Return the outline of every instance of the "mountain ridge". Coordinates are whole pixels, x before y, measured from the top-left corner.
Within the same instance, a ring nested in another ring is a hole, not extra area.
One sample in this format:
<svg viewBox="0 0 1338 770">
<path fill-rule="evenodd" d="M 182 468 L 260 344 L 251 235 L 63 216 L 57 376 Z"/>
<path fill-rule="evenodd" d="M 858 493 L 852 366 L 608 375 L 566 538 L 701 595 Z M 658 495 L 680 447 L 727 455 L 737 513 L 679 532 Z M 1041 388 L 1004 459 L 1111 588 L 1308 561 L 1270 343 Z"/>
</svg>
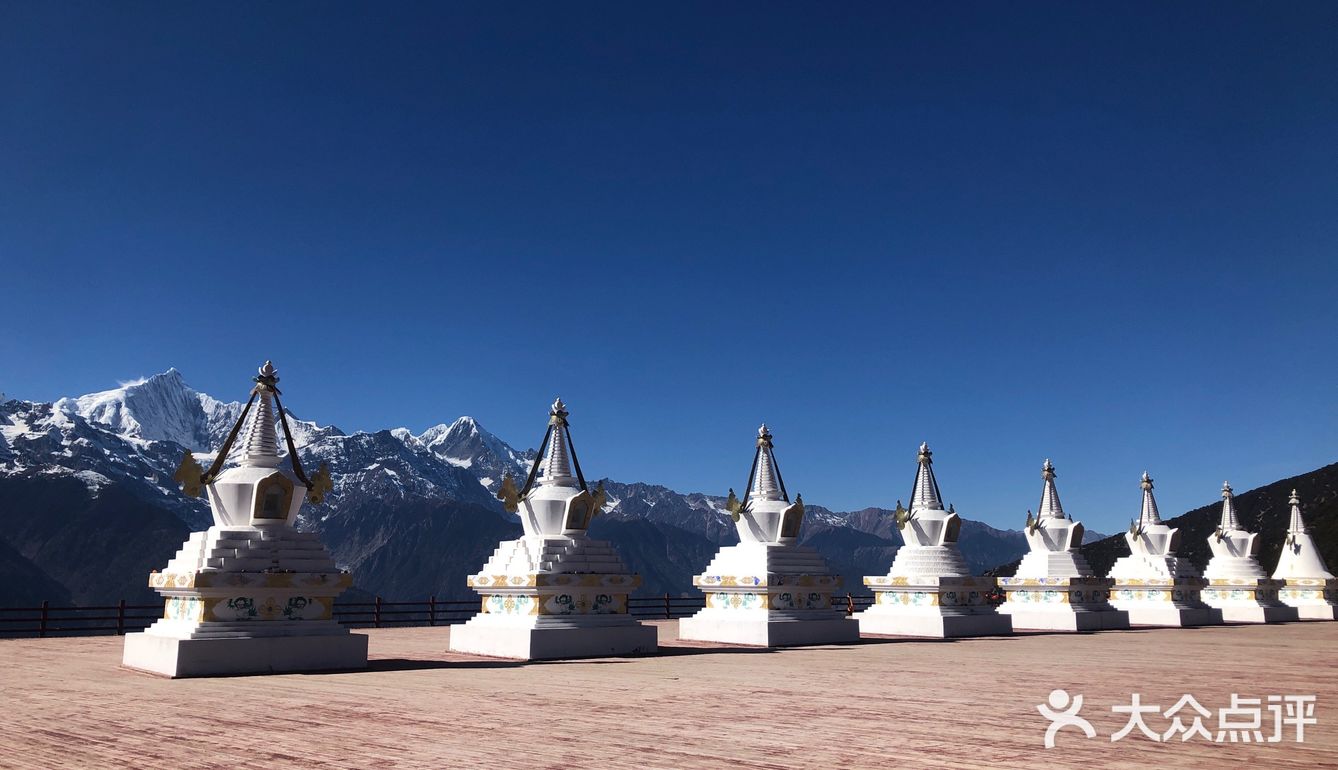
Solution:
<svg viewBox="0 0 1338 770">
<path fill-rule="evenodd" d="M 467 415 L 414 432 L 404 427 L 350 433 L 287 413 L 304 466 L 329 463 L 335 487 L 320 506 L 304 506 L 297 525 L 319 532 L 341 567 L 352 570 L 358 589 L 395 598 L 469 597 L 462 577 L 482 563 L 499 539 L 515 537 L 519 519 L 504 510 L 494 493 L 506 473 L 522 479 L 535 457 L 535 449 L 517 450 Z M 138 521 L 121 510 L 136 498 L 150 510 L 171 512 L 188 531 L 206 528 L 211 520 L 205 501 L 183 497 L 172 477 L 183 453 L 190 450 L 202 461 L 210 461 L 243 408 L 241 401 L 225 402 L 190 387 L 179 370 L 172 369 L 107 390 L 48 403 L 11 400 L 0 403 L 0 480 L 29 479 L 37 483 L 77 482 L 87 489 L 91 501 L 77 500 L 69 486 L 51 487 L 73 513 L 90 508 L 103 493 L 111 496 L 119 520 Z M 691 577 L 704 567 L 714 549 L 737 541 L 723 496 L 679 492 L 657 484 L 603 479 L 610 502 L 591 530 L 594 536 L 606 535 L 645 580 L 642 593 L 692 594 Z M 885 573 L 900 543 L 889 509 L 872 507 L 843 513 L 810 503 L 802 541 L 819 549 L 852 593 L 863 593 L 862 576 Z M 1025 554 L 1026 540 L 1020 531 L 999 529 L 968 519 L 963 522 L 961 546 L 968 563 L 979 572 Z M 113 592 L 142 596 L 145 573 L 129 571 L 89 586 L 82 575 L 72 572 L 66 592 L 77 599 L 114 599 Z M 32 565 L 14 562 L 13 569 L 33 576 L 66 574 L 57 549 L 38 550 Z M 136 533 L 107 532 L 96 518 L 79 518 L 93 539 L 134 540 Z M 179 544 L 151 538 L 151 569 L 162 565 Z M 0 498 L 0 519 L 18 514 Z"/>
</svg>

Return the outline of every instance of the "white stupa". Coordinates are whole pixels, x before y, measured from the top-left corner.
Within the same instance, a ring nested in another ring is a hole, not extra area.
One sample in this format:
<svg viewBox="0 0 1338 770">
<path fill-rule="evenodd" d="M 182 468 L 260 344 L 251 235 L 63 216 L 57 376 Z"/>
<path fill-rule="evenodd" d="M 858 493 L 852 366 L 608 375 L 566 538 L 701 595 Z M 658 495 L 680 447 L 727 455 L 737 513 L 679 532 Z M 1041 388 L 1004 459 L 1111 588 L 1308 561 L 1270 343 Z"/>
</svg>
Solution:
<svg viewBox="0 0 1338 770">
<path fill-rule="evenodd" d="M 1297 609 L 1301 620 L 1338 620 L 1338 580 L 1329 570 L 1303 518 L 1297 491 L 1293 490 L 1290 497 L 1291 515 L 1287 536 L 1282 549 L 1278 566 L 1271 577 L 1285 582 L 1278 595 L 1282 602 Z"/>
<path fill-rule="evenodd" d="M 467 578 L 469 586 L 482 596 L 482 611 L 464 624 L 451 627 L 449 648 L 453 651 L 521 659 L 544 659 L 592 657 L 654 652 L 657 648 L 657 630 L 634 620 L 628 612 L 628 596 L 642 580 L 629 572 L 614 549 L 606 542 L 590 539 L 586 534 L 592 518 L 602 508 L 605 498 L 602 486 L 593 494 L 587 488 L 569 433 L 568 413 L 559 398 L 551 408 L 548 428 L 524 487 L 518 491 L 508 476 L 498 496 L 512 512 L 519 513 L 524 535 L 519 539 L 502 542 L 480 572 Z"/>
<path fill-rule="evenodd" d="M 774 456 L 773 437 L 764 423 L 758 430 L 755 455 L 745 498 L 739 502 L 731 489 L 728 506 L 739 534 L 740 544 L 722 548 L 701 575 L 694 577 L 694 584 L 706 594 L 706 607 L 693 616 L 679 620 L 679 637 L 685 639 L 768 646 L 790 646 L 857 641 L 859 634 L 858 623 L 832 607 L 832 593 L 841 586 L 841 577 L 831 574 L 824 559 L 812 548 L 797 544 L 805 514 L 801 496 L 791 503 Z"/>
<path fill-rule="evenodd" d="M 280 468 L 274 406 L 279 396 L 277 373 L 268 360 L 258 374 L 252 396 L 207 473 L 187 451 L 176 477 L 191 497 L 206 491 L 215 523 L 204 532 L 194 532 L 163 571 L 150 574 L 149 585 L 166 597 L 164 617 L 143 632 L 126 635 L 123 663 L 129 667 L 173 677 L 363 668 L 367 661 L 367 635 L 353 634 L 332 619 L 334 598 L 351 585 L 351 574 L 338 570 L 315 533 L 294 530 L 293 523 L 305 496 L 318 504 L 331 485 L 324 465 L 310 480 L 304 473 L 281 404 L 278 409 L 287 442 L 289 468 Z M 239 465 L 220 472 L 248 415 L 252 413 Z"/>
<path fill-rule="evenodd" d="M 1113 580 L 1096 576 L 1079 549 L 1082 543 L 1084 528 L 1065 514 L 1057 493 L 1054 467 L 1047 458 L 1042 468 L 1043 490 L 1038 511 L 1034 518 L 1029 512 L 1026 523 L 1026 536 L 1031 551 L 1022 559 L 1014 576 L 998 579 L 1006 598 L 998 610 L 1011 616 L 1013 629 L 1029 629 L 1078 631 L 1129 628 L 1128 614 L 1115 608 L 1108 602 Z"/>
<path fill-rule="evenodd" d="M 1203 574 L 1210 584 L 1200 594 L 1204 602 L 1222 611 L 1224 622 L 1279 622 L 1299 619 L 1296 609 L 1285 605 L 1279 600 L 1279 591 L 1283 586 L 1283 581 L 1270 579 L 1257 558 L 1259 547 L 1258 535 L 1242 529 L 1235 510 L 1233 491 L 1229 483 L 1224 482 L 1222 489 L 1223 504 L 1219 526 L 1207 540 L 1213 554 Z"/>
<path fill-rule="evenodd" d="M 1128 611 L 1130 624 L 1160 626 L 1191 626 L 1222 623 L 1221 612 L 1206 605 L 1199 595 L 1207 583 L 1189 560 L 1176 555 L 1180 538 L 1179 530 L 1162 523 L 1153 493 L 1153 480 L 1144 472 L 1141 481 L 1143 498 L 1139 517 L 1124 536 L 1132 553 L 1117 560 L 1108 576 L 1116 581 L 1111 601 L 1115 608 Z"/>
<path fill-rule="evenodd" d="M 865 577 L 864 582 L 875 594 L 875 604 L 857 616 L 861 633 L 941 637 L 954 637 L 1011 633 L 1010 616 L 999 614 L 987 598 L 997 585 L 993 578 L 972 576 L 957 545 L 962 521 L 952 509 L 945 510 L 932 467 L 932 454 L 925 443 L 918 452 L 918 467 L 908 511 L 899 504 L 895 514 L 904 545 L 898 550 L 888 575 Z"/>
</svg>

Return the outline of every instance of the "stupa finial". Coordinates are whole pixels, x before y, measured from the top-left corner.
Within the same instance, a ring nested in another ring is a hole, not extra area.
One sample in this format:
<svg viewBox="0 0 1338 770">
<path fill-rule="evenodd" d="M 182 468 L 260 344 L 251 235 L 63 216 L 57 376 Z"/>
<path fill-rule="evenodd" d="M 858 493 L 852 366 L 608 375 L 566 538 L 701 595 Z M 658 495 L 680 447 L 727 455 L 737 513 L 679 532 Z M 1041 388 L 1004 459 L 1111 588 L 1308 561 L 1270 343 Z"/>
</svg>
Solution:
<svg viewBox="0 0 1338 770">
<path fill-rule="evenodd" d="M 1219 527 L 1219 531 L 1223 532 L 1241 529 L 1234 506 L 1234 499 L 1233 490 L 1229 482 L 1224 482 L 1222 488 L 1221 495 L 1223 503 Z"/>
<path fill-rule="evenodd" d="M 1288 531 L 1288 534 L 1293 536 L 1298 534 L 1309 533 L 1302 516 L 1300 500 L 1296 489 L 1293 489 L 1290 496 L 1289 501 L 1291 508 L 1291 514 Z"/>
<path fill-rule="evenodd" d="M 918 450 L 917 459 L 918 464 L 917 473 L 910 501 L 910 510 L 943 510 L 943 505 L 936 480 L 932 468 L 932 453 L 926 442 L 922 442 Z"/>
<path fill-rule="evenodd" d="M 272 390 L 277 390 L 276 385 L 279 380 L 277 371 L 270 360 L 266 360 L 263 365 L 258 368 L 258 375 L 254 378 L 258 388 L 262 388 Z"/>
<path fill-rule="evenodd" d="M 550 409 L 550 423 L 552 431 L 543 464 L 543 477 L 540 483 L 552 485 L 572 485 L 574 481 L 570 457 L 568 450 L 567 421 L 568 413 L 560 397 L 555 399 Z"/>
<path fill-rule="evenodd" d="M 278 447 L 278 440 L 272 401 L 275 394 L 279 392 L 276 385 L 279 380 L 278 374 L 271 361 L 267 360 L 258 370 L 258 374 L 254 379 L 256 384 L 253 390 L 257 397 L 256 411 L 251 420 L 244 444 L 244 454 L 241 464 L 245 466 L 258 467 L 275 467 L 279 464 Z"/>
<path fill-rule="evenodd" d="M 1056 475 L 1054 467 L 1050 460 L 1046 459 L 1043 464 L 1042 475 L 1044 482 L 1043 491 L 1037 515 L 1038 519 L 1045 517 L 1064 519 L 1065 515 L 1060 502 L 1054 480 Z"/>
<path fill-rule="evenodd" d="M 750 491 L 749 499 L 774 500 L 782 499 L 783 494 L 778 481 L 778 470 L 775 465 L 773 450 L 773 437 L 764 422 L 759 428 L 756 444 L 757 448 L 757 461 L 758 465 L 753 487 Z"/>
<path fill-rule="evenodd" d="M 1162 522 L 1153 493 L 1153 480 L 1146 471 L 1142 475 L 1140 485 L 1143 491 L 1142 505 L 1139 522 L 1144 525 L 1158 524 Z"/>
</svg>

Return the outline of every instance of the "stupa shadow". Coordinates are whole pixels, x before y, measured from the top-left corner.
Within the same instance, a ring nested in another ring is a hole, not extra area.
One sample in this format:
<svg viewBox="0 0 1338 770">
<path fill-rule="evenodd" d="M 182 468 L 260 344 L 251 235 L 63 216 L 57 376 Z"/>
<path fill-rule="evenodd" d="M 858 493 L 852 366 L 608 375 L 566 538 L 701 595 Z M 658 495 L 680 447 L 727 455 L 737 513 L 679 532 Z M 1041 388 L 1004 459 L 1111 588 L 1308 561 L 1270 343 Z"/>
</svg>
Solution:
<svg viewBox="0 0 1338 770">
<path fill-rule="evenodd" d="M 501 659 L 478 658 L 466 660 L 451 660 L 398 658 L 370 659 L 365 672 L 381 672 L 452 669 L 501 668 L 510 668 L 525 665 L 527 661 Z"/>
<path fill-rule="evenodd" d="M 654 656 L 675 656 L 717 654 L 749 654 L 770 653 L 781 652 L 786 648 L 728 644 L 710 645 L 712 644 L 672 646 L 661 644 Z"/>
<path fill-rule="evenodd" d="M 898 644 L 911 643 L 951 643 L 965 640 L 964 638 L 956 637 L 927 637 L 892 635 L 866 635 L 862 634 L 858 641 L 853 643 L 857 645 Z"/>
<path fill-rule="evenodd" d="M 523 660 L 472 656 L 468 659 L 447 660 L 433 659 L 417 659 L 395 658 L 370 660 L 365 671 L 370 672 L 458 669 L 496 669 L 543 665 L 582 664 L 587 665 L 600 665 L 630 663 L 636 658 L 652 656 L 633 656 L 599 659 L 574 658 L 570 659 L 538 660 Z"/>
</svg>

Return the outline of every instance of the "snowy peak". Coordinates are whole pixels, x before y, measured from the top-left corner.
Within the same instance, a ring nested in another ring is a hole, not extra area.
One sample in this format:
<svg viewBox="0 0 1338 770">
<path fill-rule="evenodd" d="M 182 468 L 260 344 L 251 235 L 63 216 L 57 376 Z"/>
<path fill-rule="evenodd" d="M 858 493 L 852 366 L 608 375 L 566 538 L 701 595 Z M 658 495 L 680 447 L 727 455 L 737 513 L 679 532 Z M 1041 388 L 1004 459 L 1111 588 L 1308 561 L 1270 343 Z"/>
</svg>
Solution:
<svg viewBox="0 0 1338 770">
<path fill-rule="evenodd" d="M 219 435 L 227 431 L 240 413 L 241 405 L 237 403 L 223 403 L 190 388 L 176 369 L 172 368 L 163 373 L 123 384 L 118 388 L 75 398 L 62 398 L 54 404 L 55 409 L 69 415 L 75 415 L 121 436 L 148 441 L 171 441 L 198 452 L 212 451 Z"/>
<path fill-rule="evenodd" d="M 527 471 L 529 463 L 533 458 L 533 452 L 520 453 L 483 427 L 473 417 L 465 416 L 459 418 L 449 425 L 441 424 L 432 427 L 412 439 L 423 449 L 457 467 L 470 469 L 490 489 L 499 485 L 504 474 L 518 475 Z"/>
</svg>

